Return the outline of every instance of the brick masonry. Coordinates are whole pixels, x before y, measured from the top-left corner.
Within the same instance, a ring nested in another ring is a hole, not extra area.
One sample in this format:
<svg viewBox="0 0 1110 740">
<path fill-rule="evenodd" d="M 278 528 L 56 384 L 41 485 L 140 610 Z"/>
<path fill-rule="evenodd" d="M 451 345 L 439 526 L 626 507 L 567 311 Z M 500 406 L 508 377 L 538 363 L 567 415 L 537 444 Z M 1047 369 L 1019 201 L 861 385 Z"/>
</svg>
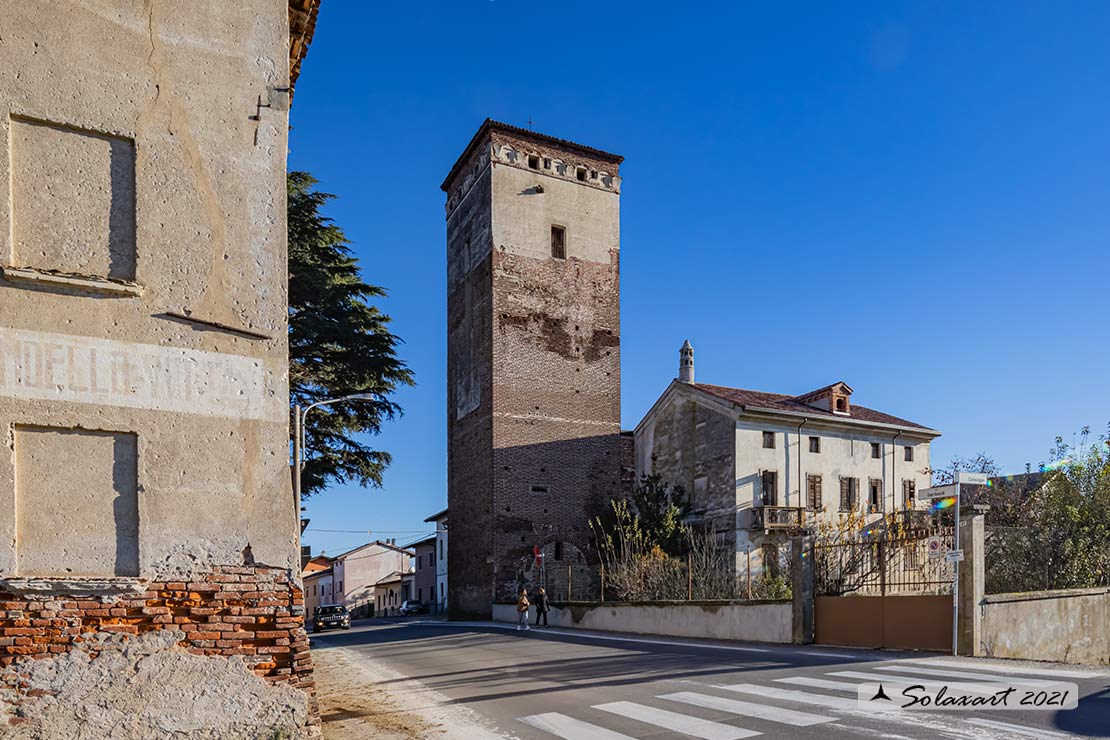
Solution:
<svg viewBox="0 0 1110 740">
<path fill-rule="evenodd" d="M 62 597 L 55 595 L 18 595 L 0 592 L 0 689 L 14 690 L 16 704 L 28 695 L 21 680 L 22 666 L 28 661 L 55 657 L 105 632 L 135 636 L 158 630 L 180 630 L 186 637 L 178 646 L 197 656 L 240 656 L 255 674 L 270 684 L 285 683 L 309 694 L 310 725 L 319 725 L 312 666 L 303 618 L 303 593 L 285 569 L 262 566 L 218 567 L 203 580 L 184 582 L 150 582 L 145 593 L 136 596 Z M 7 714 L 12 725 L 25 719 L 14 715 L 15 706 L 0 707 L 0 723 Z"/>
<path fill-rule="evenodd" d="M 533 547 L 542 549 L 549 573 L 561 573 L 590 561 L 594 550 L 588 522 L 621 490 L 619 248 L 617 157 L 499 124 L 485 124 L 443 185 L 447 193 L 448 293 L 448 503 L 451 514 L 449 608 L 453 617 L 489 617 L 492 601 L 514 600 L 518 587 L 538 584 Z M 550 257 L 550 225 L 566 226 L 569 241 L 565 260 Z"/>
</svg>

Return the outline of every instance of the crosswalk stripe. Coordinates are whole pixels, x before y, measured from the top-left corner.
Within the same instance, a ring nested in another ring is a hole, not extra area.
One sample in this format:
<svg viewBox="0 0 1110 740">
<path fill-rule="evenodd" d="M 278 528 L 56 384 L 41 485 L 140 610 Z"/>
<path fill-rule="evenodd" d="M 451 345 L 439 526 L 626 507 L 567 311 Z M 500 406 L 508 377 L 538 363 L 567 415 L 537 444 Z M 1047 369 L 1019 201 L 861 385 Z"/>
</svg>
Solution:
<svg viewBox="0 0 1110 740">
<path fill-rule="evenodd" d="M 1005 730 L 1011 733 L 1034 738 L 1069 738 L 1074 736 L 1066 733 L 1062 733 L 1038 728 L 1019 725 L 993 720 L 974 718 L 966 720 L 969 724 L 986 727 Z"/>
<path fill-rule="evenodd" d="M 772 706 L 759 704 L 711 695 L 689 692 L 680 692 L 660 696 L 660 698 L 757 718 L 797 726 L 807 726 L 835 721 L 836 718 Z"/>
<path fill-rule="evenodd" d="M 719 685 L 715 688 L 738 692 L 752 694 L 764 697 L 819 705 L 837 709 L 859 711 L 858 702 L 840 697 L 820 695 L 806 692 L 782 689 L 775 687 L 746 684 L 734 684 L 730 685 Z"/>
<path fill-rule="evenodd" d="M 855 695 L 858 691 L 859 682 L 854 682 L 838 681 L 816 678 L 805 676 L 790 677 L 774 679 L 776 682 L 849 692 Z"/>
<path fill-rule="evenodd" d="M 518 718 L 521 722 L 566 740 L 634 740 L 630 737 L 559 713 L 552 712 Z"/>
<path fill-rule="evenodd" d="M 1098 679 L 1106 676 L 1106 672 L 1094 671 L 1087 671 L 1043 668 L 1039 666 L 1018 666 L 993 663 L 985 664 L 975 661 L 960 660 L 938 657 L 934 658 L 912 659 L 913 663 L 924 663 L 934 667 L 950 667 L 1002 673 L 1027 674 L 1032 673 L 1037 675 L 1054 676 L 1064 678 L 1077 678 Z"/>
<path fill-rule="evenodd" d="M 594 705 L 593 708 L 633 719 L 704 740 L 736 740 L 755 736 L 761 733 L 683 714 L 625 701 Z"/>
<path fill-rule="evenodd" d="M 996 689 L 973 682 L 949 682 L 905 676 L 894 676 L 878 673 L 851 671 L 830 672 L 826 675 L 850 678 L 854 678 L 873 683 L 886 681 L 919 684 L 928 688 L 938 688 L 949 685 L 950 689 L 958 689 L 965 692 L 986 695 L 995 693 Z"/>
<path fill-rule="evenodd" d="M 1038 687 L 1054 686 L 1057 682 L 1012 676 L 1002 677 L 988 674 L 954 670 L 943 670 L 910 666 L 893 665 L 891 666 L 875 666 L 876 670 L 934 676 L 957 678 L 964 678 L 979 681 L 1022 685 Z"/>
</svg>

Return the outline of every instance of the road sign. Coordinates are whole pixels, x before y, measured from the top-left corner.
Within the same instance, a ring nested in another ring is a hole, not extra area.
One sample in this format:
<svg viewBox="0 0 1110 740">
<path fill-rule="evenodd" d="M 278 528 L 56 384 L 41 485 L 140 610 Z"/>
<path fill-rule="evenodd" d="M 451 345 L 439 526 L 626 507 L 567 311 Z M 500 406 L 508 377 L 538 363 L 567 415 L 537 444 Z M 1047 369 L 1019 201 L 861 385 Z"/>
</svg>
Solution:
<svg viewBox="0 0 1110 740">
<path fill-rule="evenodd" d="M 957 483 L 965 485 L 988 485 L 988 478 L 987 474 L 981 473 L 972 473 L 964 471 L 959 471 L 957 474 Z"/>
<path fill-rule="evenodd" d="M 945 553 L 945 560 L 950 563 L 962 562 L 964 559 L 964 553 L 962 549 L 952 550 Z"/>
<path fill-rule="evenodd" d="M 928 537 L 927 545 L 928 557 L 930 559 L 938 559 L 945 553 L 942 549 L 942 542 L 939 536 Z"/>
<path fill-rule="evenodd" d="M 929 500 L 953 497 L 957 495 L 957 488 L 956 484 L 950 484 L 948 485 L 928 488 L 920 490 L 919 494 L 922 499 Z"/>
</svg>

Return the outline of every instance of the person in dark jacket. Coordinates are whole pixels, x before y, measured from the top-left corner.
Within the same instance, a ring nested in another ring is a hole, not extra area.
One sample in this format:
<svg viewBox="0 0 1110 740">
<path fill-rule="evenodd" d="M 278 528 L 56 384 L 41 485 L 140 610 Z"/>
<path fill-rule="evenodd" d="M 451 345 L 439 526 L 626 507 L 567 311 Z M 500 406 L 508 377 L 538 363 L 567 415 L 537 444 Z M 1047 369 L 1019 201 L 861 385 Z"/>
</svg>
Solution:
<svg viewBox="0 0 1110 740">
<path fill-rule="evenodd" d="M 536 626 L 539 627 L 541 618 L 542 617 L 544 627 L 548 628 L 548 612 L 549 608 L 548 599 L 544 588 L 540 587 L 534 597 L 534 602 L 536 609 Z"/>
</svg>

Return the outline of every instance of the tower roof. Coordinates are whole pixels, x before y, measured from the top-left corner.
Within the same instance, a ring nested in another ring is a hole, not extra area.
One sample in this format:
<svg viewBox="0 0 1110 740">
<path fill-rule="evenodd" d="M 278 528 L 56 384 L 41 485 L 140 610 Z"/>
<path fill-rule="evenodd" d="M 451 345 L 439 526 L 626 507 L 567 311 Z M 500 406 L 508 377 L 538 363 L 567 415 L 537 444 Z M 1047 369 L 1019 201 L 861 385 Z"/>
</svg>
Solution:
<svg viewBox="0 0 1110 740">
<path fill-rule="evenodd" d="M 449 184 L 461 168 L 471 153 L 488 133 L 495 131 L 507 133 L 542 144 L 554 145 L 566 150 L 579 153 L 599 160 L 619 165 L 624 160 L 623 156 L 524 128 L 486 118 L 451 169 L 441 186 L 446 193 Z"/>
</svg>

